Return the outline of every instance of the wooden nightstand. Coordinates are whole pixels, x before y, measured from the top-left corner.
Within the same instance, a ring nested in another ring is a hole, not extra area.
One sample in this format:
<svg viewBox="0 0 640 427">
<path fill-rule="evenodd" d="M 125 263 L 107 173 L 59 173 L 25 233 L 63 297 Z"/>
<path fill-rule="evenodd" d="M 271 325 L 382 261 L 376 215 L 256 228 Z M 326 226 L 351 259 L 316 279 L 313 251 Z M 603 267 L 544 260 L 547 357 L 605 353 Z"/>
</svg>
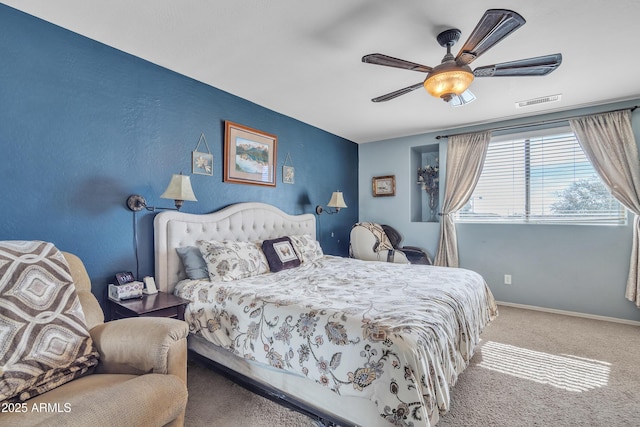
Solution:
<svg viewBox="0 0 640 427">
<path fill-rule="evenodd" d="M 108 298 L 109 309 L 110 313 L 110 320 L 114 320 L 133 317 L 166 317 L 184 320 L 184 314 L 186 306 L 190 301 L 164 292 L 158 292 L 157 294 L 145 295 L 141 298 L 119 301 Z"/>
</svg>

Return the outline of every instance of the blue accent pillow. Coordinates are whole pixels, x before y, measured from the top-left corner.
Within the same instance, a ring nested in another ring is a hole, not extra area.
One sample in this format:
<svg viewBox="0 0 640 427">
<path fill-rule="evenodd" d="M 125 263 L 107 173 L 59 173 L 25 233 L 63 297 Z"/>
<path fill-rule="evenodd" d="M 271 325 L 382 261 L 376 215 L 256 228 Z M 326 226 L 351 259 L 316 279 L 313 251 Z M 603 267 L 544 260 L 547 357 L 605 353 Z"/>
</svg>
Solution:
<svg viewBox="0 0 640 427">
<path fill-rule="evenodd" d="M 297 254 L 289 237 L 283 237 L 275 239 L 262 241 L 262 250 L 265 255 L 271 272 L 277 272 L 282 270 L 300 266 L 301 262 Z"/>
<path fill-rule="evenodd" d="M 187 275 L 188 279 L 209 279 L 209 274 L 206 263 L 198 247 L 193 246 L 179 247 L 176 250 L 181 259 Z"/>
</svg>

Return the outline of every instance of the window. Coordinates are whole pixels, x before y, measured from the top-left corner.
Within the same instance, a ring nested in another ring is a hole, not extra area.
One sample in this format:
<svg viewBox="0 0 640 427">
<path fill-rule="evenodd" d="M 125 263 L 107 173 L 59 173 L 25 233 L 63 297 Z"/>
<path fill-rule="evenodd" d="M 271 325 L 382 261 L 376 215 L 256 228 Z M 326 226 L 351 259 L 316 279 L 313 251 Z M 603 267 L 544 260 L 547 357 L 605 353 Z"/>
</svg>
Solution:
<svg viewBox="0 0 640 427">
<path fill-rule="evenodd" d="M 565 127 L 492 137 L 480 179 L 469 201 L 456 215 L 457 222 L 540 223 L 603 224 L 624 224 L 626 220 L 626 210 L 608 191 L 586 157 L 570 127 Z"/>
</svg>

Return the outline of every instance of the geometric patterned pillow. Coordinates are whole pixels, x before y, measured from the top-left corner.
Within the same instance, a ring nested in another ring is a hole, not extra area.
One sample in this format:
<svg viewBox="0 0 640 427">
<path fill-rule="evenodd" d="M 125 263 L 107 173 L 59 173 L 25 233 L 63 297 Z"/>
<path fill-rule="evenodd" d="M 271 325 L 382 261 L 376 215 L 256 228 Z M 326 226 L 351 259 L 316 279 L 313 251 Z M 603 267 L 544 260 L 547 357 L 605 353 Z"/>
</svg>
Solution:
<svg viewBox="0 0 640 427">
<path fill-rule="evenodd" d="M 266 258 L 256 242 L 232 241 L 205 241 L 199 240 L 197 245 L 207 265 L 210 281 L 231 281 L 267 273 L 270 269 Z"/>
<path fill-rule="evenodd" d="M 51 243 L 36 241 L 0 241 L 0 401 L 5 402 L 23 401 L 70 381 L 86 373 L 98 363 L 98 353 L 93 347 L 68 265 L 62 253 Z"/>
<path fill-rule="evenodd" d="M 293 247 L 302 263 L 308 262 L 312 262 L 323 257 L 323 252 L 319 242 L 310 235 L 306 234 L 304 235 L 292 235 L 288 236 L 291 240 Z"/>
</svg>

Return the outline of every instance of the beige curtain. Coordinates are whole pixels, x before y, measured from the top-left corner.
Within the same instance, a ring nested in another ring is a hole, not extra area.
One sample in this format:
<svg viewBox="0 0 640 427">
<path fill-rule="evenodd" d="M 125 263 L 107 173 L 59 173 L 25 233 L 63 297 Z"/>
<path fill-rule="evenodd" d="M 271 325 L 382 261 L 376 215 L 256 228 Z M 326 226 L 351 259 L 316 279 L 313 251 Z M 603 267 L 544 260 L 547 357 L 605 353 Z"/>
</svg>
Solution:
<svg viewBox="0 0 640 427">
<path fill-rule="evenodd" d="M 640 278 L 638 274 L 640 263 L 639 217 L 640 213 L 640 160 L 638 156 L 638 150 L 631 125 L 631 110 L 623 110 L 569 120 L 575 134 L 585 153 L 612 195 L 634 214 L 633 237 L 630 267 L 625 296 L 629 300 L 635 302 L 636 306 L 640 307 Z"/>
<path fill-rule="evenodd" d="M 474 190 L 481 173 L 489 144 L 491 131 L 480 132 L 480 133 L 456 135 L 449 137 L 447 149 L 445 189 L 441 214 L 440 237 L 434 264 L 440 266 L 458 267 L 459 265 L 456 230 L 452 215 L 467 203 Z"/>
</svg>

